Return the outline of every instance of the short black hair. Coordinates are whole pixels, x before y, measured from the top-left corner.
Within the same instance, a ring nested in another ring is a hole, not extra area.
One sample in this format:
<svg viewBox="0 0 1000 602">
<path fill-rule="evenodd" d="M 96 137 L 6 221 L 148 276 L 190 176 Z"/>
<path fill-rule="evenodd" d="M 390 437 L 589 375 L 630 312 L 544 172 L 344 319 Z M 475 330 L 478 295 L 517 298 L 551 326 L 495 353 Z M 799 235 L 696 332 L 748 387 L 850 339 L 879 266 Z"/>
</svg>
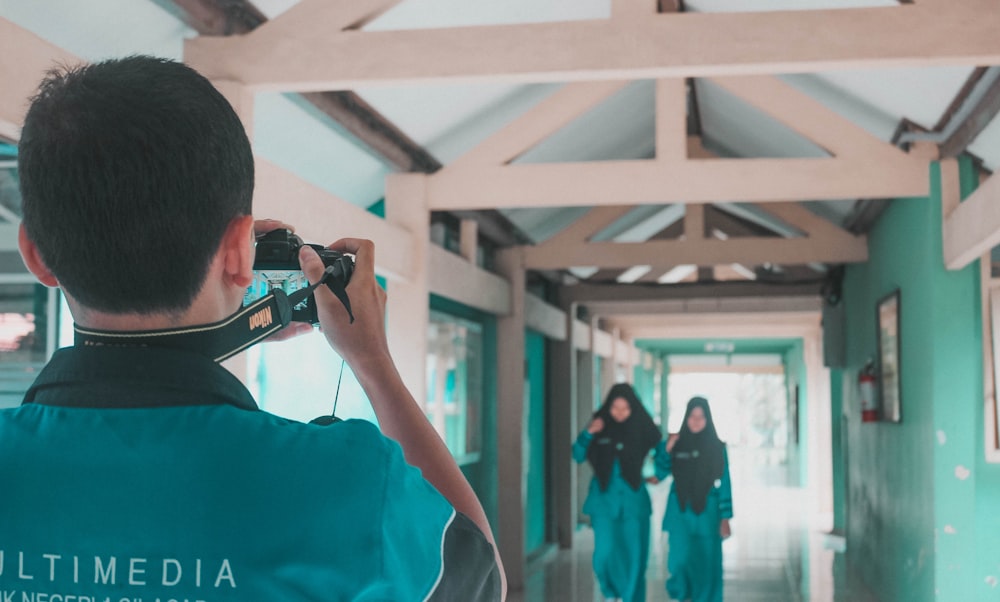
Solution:
<svg viewBox="0 0 1000 602">
<path fill-rule="evenodd" d="M 48 72 L 26 115 L 19 146 L 18 163 L 24 226 L 46 265 L 67 292 L 86 307 L 104 312 L 149 314 L 186 311 L 201 288 L 211 261 L 231 220 L 251 213 L 254 174 L 252 150 L 244 129 L 233 108 L 205 77 L 179 62 L 147 56 L 133 56 Z"/>
</svg>

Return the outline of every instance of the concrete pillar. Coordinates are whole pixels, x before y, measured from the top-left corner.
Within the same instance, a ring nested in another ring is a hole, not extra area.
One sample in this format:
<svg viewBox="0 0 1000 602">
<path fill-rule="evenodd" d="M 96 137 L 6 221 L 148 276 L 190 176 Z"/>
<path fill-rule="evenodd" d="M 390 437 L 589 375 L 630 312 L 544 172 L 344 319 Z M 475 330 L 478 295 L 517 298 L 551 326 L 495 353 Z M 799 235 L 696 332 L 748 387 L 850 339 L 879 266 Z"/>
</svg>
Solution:
<svg viewBox="0 0 1000 602">
<path fill-rule="evenodd" d="M 498 272 L 509 281 L 511 292 L 511 313 L 497 320 L 497 351 L 498 371 L 497 446 L 501 452 L 498 457 L 498 543 L 510 590 L 517 591 L 523 588 L 525 563 L 524 523 L 525 519 L 525 477 L 523 463 L 525 384 L 525 270 L 522 250 L 516 247 L 499 251 L 496 264 Z"/>
<path fill-rule="evenodd" d="M 577 424 L 577 385 L 576 338 L 574 325 L 576 310 L 575 304 L 560 299 L 560 305 L 566 315 L 567 325 L 567 340 L 550 342 L 551 356 L 551 371 L 548 379 L 551 395 L 549 401 L 550 412 L 547 428 L 547 436 L 550 443 L 549 450 L 550 497 L 553 511 L 554 537 L 562 549 L 572 548 L 577 519 L 577 470 L 571 456 L 571 444 L 576 435 L 575 428 Z"/>
<path fill-rule="evenodd" d="M 468 219 L 462 219 L 460 223 L 460 235 L 459 239 L 461 256 L 474 265 L 477 263 L 478 240 L 478 225 L 476 221 Z"/>
<path fill-rule="evenodd" d="M 429 293 L 428 270 L 430 214 L 427 203 L 426 188 L 426 176 L 421 174 L 390 174 L 386 180 L 385 208 L 387 220 L 413 233 L 412 272 L 407 280 L 392 280 L 387 283 L 387 335 L 390 350 L 404 383 L 419 404 L 426 401 L 426 384 L 427 331 L 429 320 Z"/>
<path fill-rule="evenodd" d="M 602 363 L 601 378 L 601 390 L 600 392 L 602 396 L 610 389 L 612 385 L 618 382 L 619 365 L 625 358 L 619 358 L 618 353 L 621 341 L 619 328 L 614 328 L 611 330 L 612 338 L 612 349 L 611 356 L 607 358 Z"/>
<path fill-rule="evenodd" d="M 577 396 L 575 400 L 577 411 L 577 418 L 574 428 L 574 438 L 590 423 L 594 409 L 596 379 L 595 362 L 595 334 L 597 330 L 597 318 L 591 318 L 590 340 L 587 348 L 576 353 L 577 363 Z M 590 520 L 582 514 L 582 509 L 593 473 L 589 464 L 585 462 L 577 465 L 577 488 L 575 514 L 575 523 L 586 522 Z"/>
</svg>

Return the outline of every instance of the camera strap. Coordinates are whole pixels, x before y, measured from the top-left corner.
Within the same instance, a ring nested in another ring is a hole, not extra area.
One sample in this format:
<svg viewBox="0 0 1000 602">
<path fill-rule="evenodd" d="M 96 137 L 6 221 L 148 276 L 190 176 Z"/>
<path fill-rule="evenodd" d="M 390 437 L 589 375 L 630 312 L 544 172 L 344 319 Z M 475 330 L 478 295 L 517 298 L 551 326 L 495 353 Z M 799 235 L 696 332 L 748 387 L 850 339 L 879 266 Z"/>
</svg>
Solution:
<svg viewBox="0 0 1000 602">
<path fill-rule="evenodd" d="M 74 324 L 75 344 L 79 346 L 158 346 L 189 351 L 208 356 L 217 362 L 221 362 L 265 339 L 291 323 L 294 307 L 308 298 L 316 288 L 325 283 L 332 276 L 334 269 L 329 265 L 318 282 L 289 295 L 279 289 L 272 290 L 269 294 L 242 308 L 230 317 L 215 323 L 180 328 L 139 331 L 111 331 L 87 328 Z M 349 302 L 345 291 L 341 289 L 340 294 L 333 290 L 351 315 Z"/>
</svg>

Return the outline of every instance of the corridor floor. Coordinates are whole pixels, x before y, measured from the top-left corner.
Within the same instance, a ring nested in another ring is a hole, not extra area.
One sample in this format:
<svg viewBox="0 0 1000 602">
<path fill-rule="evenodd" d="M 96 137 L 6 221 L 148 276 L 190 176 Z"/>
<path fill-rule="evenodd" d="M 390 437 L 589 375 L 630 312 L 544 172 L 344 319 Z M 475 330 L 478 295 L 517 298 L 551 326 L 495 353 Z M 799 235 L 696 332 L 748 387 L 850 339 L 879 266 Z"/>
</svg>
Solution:
<svg viewBox="0 0 1000 602">
<path fill-rule="evenodd" d="M 848 576 L 840 538 L 827 536 L 817 524 L 806 517 L 807 491 L 786 485 L 785 466 L 763 464 L 760 454 L 740 453 L 733 450 L 731 460 L 733 473 L 735 518 L 732 522 L 733 536 L 724 542 L 724 598 L 726 602 L 877 602 L 877 598 Z M 593 532 L 589 527 L 583 526 L 577 531 L 574 550 L 562 550 L 530 566 L 524 591 L 509 595 L 510 602 L 586 602 L 603 601 L 592 572 Z M 649 488 L 653 503 L 653 525 L 649 566 L 647 572 L 647 600 L 651 602 L 668 601 L 664 586 L 666 578 L 667 536 L 659 529 L 669 489 L 669 481 Z"/>
</svg>

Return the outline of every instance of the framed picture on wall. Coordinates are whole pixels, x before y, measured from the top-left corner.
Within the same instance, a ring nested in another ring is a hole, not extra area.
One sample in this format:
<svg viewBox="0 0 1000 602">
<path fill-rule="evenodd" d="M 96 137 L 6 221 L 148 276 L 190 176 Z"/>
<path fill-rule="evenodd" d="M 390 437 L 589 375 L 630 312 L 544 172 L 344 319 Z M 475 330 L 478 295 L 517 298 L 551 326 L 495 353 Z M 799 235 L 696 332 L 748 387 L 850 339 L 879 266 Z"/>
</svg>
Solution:
<svg viewBox="0 0 1000 602">
<path fill-rule="evenodd" d="M 879 393 L 883 420 L 897 423 L 901 422 L 900 322 L 900 291 L 896 290 L 879 301 L 877 305 L 877 341 L 879 362 L 878 371 Z"/>
</svg>

